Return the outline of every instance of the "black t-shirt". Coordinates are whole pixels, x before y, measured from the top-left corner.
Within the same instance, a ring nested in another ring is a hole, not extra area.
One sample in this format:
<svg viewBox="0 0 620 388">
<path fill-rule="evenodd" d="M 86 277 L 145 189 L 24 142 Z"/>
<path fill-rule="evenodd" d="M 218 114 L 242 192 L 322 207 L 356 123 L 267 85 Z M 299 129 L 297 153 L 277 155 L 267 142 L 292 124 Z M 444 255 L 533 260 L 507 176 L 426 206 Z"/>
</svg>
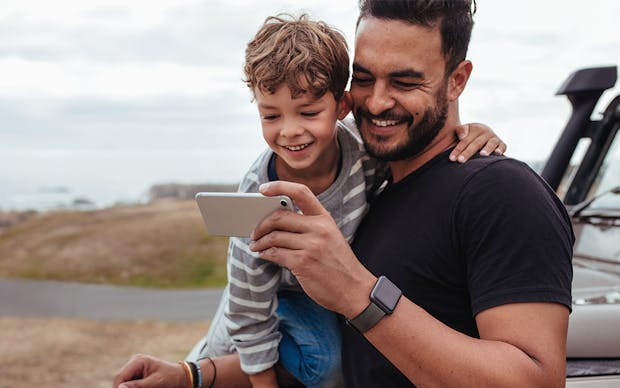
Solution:
<svg viewBox="0 0 620 388">
<path fill-rule="evenodd" d="M 359 260 L 375 275 L 385 275 L 403 291 L 403 295 L 451 328 L 473 337 L 479 337 L 474 317 L 477 313 L 491 307 L 515 302 L 557 302 L 571 308 L 572 254 L 573 234 L 569 218 L 562 203 L 540 177 L 522 162 L 498 156 L 475 158 L 464 164 L 450 163 L 447 150 L 399 182 L 388 186 L 374 202 L 359 228 L 352 246 Z M 347 387 L 405 387 L 413 385 L 361 335 L 343 324 L 343 367 Z"/>
</svg>

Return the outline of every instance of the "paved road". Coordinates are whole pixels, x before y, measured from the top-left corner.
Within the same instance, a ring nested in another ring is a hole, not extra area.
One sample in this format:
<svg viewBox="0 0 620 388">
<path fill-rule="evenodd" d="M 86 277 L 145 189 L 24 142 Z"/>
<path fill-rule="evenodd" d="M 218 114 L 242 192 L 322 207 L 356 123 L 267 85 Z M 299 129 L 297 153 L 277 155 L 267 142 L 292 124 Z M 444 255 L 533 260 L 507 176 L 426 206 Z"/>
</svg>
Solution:
<svg viewBox="0 0 620 388">
<path fill-rule="evenodd" d="M 102 320 L 150 320 L 173 321 L 202 321 L 209 320 L 215 311 L 223 289 L 173 290 L 156 290 L 126 287 L 46 281 L 0 279 L 0 316 L 23 317 L 75 317 Z"/>
</svg>

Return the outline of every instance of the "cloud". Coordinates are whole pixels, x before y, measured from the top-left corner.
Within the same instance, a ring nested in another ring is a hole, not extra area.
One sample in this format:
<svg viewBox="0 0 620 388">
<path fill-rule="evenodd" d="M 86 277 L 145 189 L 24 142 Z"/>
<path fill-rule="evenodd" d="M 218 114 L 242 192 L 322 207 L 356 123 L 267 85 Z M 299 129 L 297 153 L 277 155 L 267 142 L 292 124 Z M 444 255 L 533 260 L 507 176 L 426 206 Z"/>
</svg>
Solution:
<svg viewBox="0 0 620 388">
<path fill-rule="evenodd" d="M 195 150 L 215 145 L 225 155 L 240 151 L 256 154 L 263 147 L 255 111 L 243 82 L 241 68 L 246 45 L 266 16 L 280 12 L 298 13 L 306 10 L 315 18 L 323 19 L 341 29 L 352 43 L 357 9 L 356 1 L 200 0 L 55 0 L 4 0 L 0 14 L 0 149 L 60 149 L 149 150 Z M 498 0 L 479 4 L 470 52 L 475 69 L 462 102 L 463 120 L 489 123 L 509 144 L 511 154 L 518 157 L 544 158 L 555 141 L 569 114 L 566 99 L 552 95 L 569 73 L 582 66 L 620 64 L 620 42 L 617 38 L 617 16 L 620 12 L 620 3 L 614 0 L 549 2 L 529 1 L 517 3 Z"/>
<path fill-rule="evenodd" d="M 0 12 L 0 95 L 9 98 L 45 97 L 70 98 L 78 96 L 93 96 L 115 98 L 136 97 L 171 94 L 186 95 L 198 95 L 222 92 L 237 87 L 242 76 L 242 68 L 245 46 L 266 16 L 278 12 L 299 10 L 298 2 L 264 1 L 259 5 L 252 1 L 135 1 L 129 2 L 96 0 L 85 2 L 62 0 L 53 4 L 33 1 L 9 1 Z M 348 14 L 354 19 L 354 4 L 331 7 L 335 15 Z M 310 6 L 321 9 L 328 1 L 309 2 Z"/>
<path fill-rule="evenodd" d="M 250 102 L 250 95 L 245 93 L 246 104 L 238 106 L 229 106 L 229 100 L 220 96 L 212 96 L 197 98 L 184 98 L 177 96 L 135 99 L 123 101 L 98 99 L 44 100 L 34 100 L 23 103 L 0 99 L 0 114 L 3 118 L 3 124 L 0 128 L 1 149 L 55 149 L 78 150 L 82 149 L 175 150 L 199 150 L 207 148 L 234 148 L 255 154 L 264 147 L 255 107 Z"/>
<path fill-rule="evenodd" d="M 17 99 L 44 97 L 69 98 L 77 96 L 96 96 L 122 99 L 135 97 L 174 94 L 181 95 L 207 95 L 218 94 L 237 89 L 242 85 L 242 69 L 220 66 L 216 64 L 209 66 L 191 66 L 169 63 L 127 63 L 114 65 L 98 62 L 70 61 L 57 61 L 45 63 L 20 59 L 0 60 L 0 83 L 0 96 Z"/>
<path fill-rule="evenodd" d="M 262 20 L 272 11 L 264 4 L 258 12 L 255 5 L 237 1 L 167 2 L 168 7 L 145 4 L 136 6 L 134 2 L 111 6 L 96 1 L 91 3 L 90 7 L 71 5 L 69 14 L 57 18 L 53 12 L 49 17 L 40 13 L 26 2 L 21 9 L 0 19 L 0 57 L 17 57 L 32 60 L 78 60 L 109 63 L 136 62 L 162 62 L 198 66 L 217 64 L 221 66 L 238 65 L 242 58 L 246 43 L 251 37 Z"/>
</svg>

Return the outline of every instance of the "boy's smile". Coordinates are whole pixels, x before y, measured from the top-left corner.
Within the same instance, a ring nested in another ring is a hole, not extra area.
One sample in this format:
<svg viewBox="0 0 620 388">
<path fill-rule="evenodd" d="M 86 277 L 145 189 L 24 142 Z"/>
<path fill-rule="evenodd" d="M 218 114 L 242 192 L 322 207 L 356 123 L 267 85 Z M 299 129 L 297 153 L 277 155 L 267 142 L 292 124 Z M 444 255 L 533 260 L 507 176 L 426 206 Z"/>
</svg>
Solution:
<svg viewBox="0 0 620 388">
<path fill-rule="evenodd" d="M 311 158 L 312 147 L 315 142 L 311 141 L 306 143 L 282 144 L 278 143 L 282 150 L 278 151 L 274 150 L 282 160 L 284 162 L 292 168 L 296 161 L 302 162 L 305 159 Z M 312 162 L 308 160 L 310 163 Z"/>
<path fill-rule="evenodd" d="M 276 163 L 276 171 L 280 179 L 294 181 L 314 186 L 319 182 L 327 182 L 332 183 L 335 178 L 337 164 L 339 156 L 338 145 L 336 137 L 336 121 L 340 118 L 344 118 L 349 111 L 349 107 L 344 98 L 341 102 L 337 102 L 331 92 L 327 92 L 322 96 L 316 99 L 311 93 L 304 93 L 297 97 L 293 98 L 289 88 L 285 85 L 281 85 L 274 93 L 264 92 L 255 88 L 254 93 L 260 116 L 264 139 L 277 156 Z"/>
<path fill-rule="evenodd" d="M 284 146 L 290 151 L 294 151 L 292 152 L 300 151 L 306 148 L 312 144 L 313 143 L 307 143 L 297 146 Z"/>
</svg>

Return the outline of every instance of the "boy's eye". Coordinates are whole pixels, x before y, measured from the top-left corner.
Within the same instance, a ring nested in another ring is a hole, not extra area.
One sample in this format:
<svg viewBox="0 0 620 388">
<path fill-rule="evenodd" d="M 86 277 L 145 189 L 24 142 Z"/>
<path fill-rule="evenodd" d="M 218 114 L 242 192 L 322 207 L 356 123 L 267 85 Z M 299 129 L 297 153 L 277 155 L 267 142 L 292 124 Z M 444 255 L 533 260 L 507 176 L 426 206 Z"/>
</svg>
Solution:
<svg viewBox="0 0 620 388">
<path fill-rule="evenodd" d="M 317 116 L 320 112 L 316 111 L 313 111 L 309 112 L 302 112 L 301 114 L 302 116 L 311 117 Z"/>
<path fill-rule="evenodd" d="M 273 114 L 271 115 L 265 115 L 263 116 L 263 120 L 270 121 L 277 119 L 280 116 L 278 115 Z"/>
</svg>

